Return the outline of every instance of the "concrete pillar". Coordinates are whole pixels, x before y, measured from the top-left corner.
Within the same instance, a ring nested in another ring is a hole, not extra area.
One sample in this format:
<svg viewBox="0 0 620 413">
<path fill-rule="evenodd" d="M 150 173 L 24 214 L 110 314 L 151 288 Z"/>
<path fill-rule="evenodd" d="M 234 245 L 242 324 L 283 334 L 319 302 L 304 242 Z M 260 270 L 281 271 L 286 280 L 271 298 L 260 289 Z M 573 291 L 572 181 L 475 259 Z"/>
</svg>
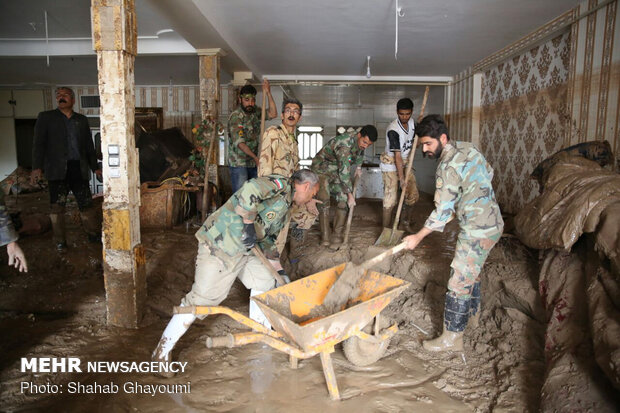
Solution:
<svg viewBox="0 0 620 413">
<path fill-rule="evenodd" d="M 93 36 L 93 45 L 97 55 L 99 89 L 101 104 L 101 129 L 103 160 L 104 195 L 103 214 L 103 242 L 104 276 L 107 306 L 107 321 L 109 325 L 131 328 L 137 328 L 143 315 L 146 301 L 145 255 L 140 236 L 139 207 L 140 203 L 138 151 L 135 147 L 134 127 L 135 103 L 134 62 L 137 51 L 137 30 L 134 0 L 91 0 L 91 13 Z"/>
<path fill-rule="evenodd" d="M 218 122 L 220 95 L 220 57 L 227 54 L 221 49 L 215 48 L 213 49 L 198 49 L 197 51 L 199 58 L 199 77 L 201 110 L 202 120 L 210 119 Z M 219 187 L 218 177 L 219 139 L 216 134 L 213 148 L 209 162 L 209 169 L 206 173 L 205 186 L 208 180 Z M 202 216 L 204 221 L 208 212 L 208 207 L 210 200 L 204 195 L 203 200 Z M 207 148 L 204 148 L 204 159 L 208 157 Z"/>
</svg>

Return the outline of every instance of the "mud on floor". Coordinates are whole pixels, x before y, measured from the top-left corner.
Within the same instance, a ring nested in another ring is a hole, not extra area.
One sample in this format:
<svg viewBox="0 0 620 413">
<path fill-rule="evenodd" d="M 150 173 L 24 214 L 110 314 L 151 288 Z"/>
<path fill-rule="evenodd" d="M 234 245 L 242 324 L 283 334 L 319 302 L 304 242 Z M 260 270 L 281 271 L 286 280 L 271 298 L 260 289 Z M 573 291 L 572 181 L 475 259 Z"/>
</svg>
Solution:
<svg viewBox="0 0 620 413">
<path fill-rule="evenodd" d="M 102 277 L 100 246 L 89 244 L 75 222 L 69 228 L 69 252 L 62 257 L 51 249 L 51 235 L 26 238 L 20 242 L 28 257 L 31 270 L 26 276 L 7 269 L 5 251 L 0 262 L 0 329 L 3 339 L 0 345 L 0 404 L 3 410 L 125 411 L 310 412 L 325 410 L 345 412 L 472 411 L 537 411 L 544 370 L 542 313 L 536 287 L 537 257 L 514 239 L 503 239 L 493 250 L 482 273 L 483 299 L 480 328 L 466 331 L 464 353 L 433 354 L 422 350 L 421 341 L 441 331 L 443 300 L 457 230 L 453 224 L 442 234 L 431 234 L 416 251 L 400 253 L 382 271 L 411 282 L 411 287 L 382 313 L 399 324 L 400 332 L 393 338 L 385 358 L 366 368 L 352 366 L 344 357 L 340 348 L 332 355 L 342 401 L 330 401 L 318 357 L 302 361 L 298 370 L 290 369 L 287 355 L 260 344 L 230 349 L 206 349 L 205 338 L 243 330 L 238 323 L 222 315 L 196 322 L 175 348 L 173 358 L 188 362 L 187 371 L 168 381 L 140 373 L 121 374 L 83 373 L 34 374 L 20 372 L 20 357 L 78 357 L 83 361 L 147 361 L 170 317 L 171 309 L 192 286 L 197 243 L 192 233 L 197 229 L 184 225 L 172 231 L 146 231 L 141 237 L 147 253 L 148 294 L 149 299 L 143 327 L 134 331 L 105 326 L 105 294 Z M 297 263 L 292 265 L 284 255 L 285 267 L 294 275 L 308 275 L 349 260 L 360 262 L 380 234 L 380 202 L 364 202 L 356 209 L 349 247 L 334 253 L 318 246 L 319 233 L 316 227 L 309 231 Z M 29 394 L 20 392 L 21 382 L 64 385 L 78 381 L 84 384 L 117 383 L 121 388 L 117 394 Z M 191 384 L 190 394 L 130 394 L 122 389 L 124 383 L 155 384 Z M 249 293 L 237 282 L 223 305 L 247 314 Z M 428 196 L 419 203 L 419 228 L 433 205 Z"/>
</svg>

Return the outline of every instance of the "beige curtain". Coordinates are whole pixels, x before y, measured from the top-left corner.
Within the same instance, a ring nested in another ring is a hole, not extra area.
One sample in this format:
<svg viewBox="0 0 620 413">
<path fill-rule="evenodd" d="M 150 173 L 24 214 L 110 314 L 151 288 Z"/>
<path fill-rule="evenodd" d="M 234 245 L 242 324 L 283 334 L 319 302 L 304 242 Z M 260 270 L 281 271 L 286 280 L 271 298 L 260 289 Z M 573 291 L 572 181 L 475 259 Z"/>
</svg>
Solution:
<svg viewBox="0 0 620 413">
<path fill-rule="evenodd" d="M 192 125 L 196 122 L 200 120 L 200 115 L 201 114 L 187 111 L 181 112 L 164 112 L 163 128 L 167 128 L 178 127 L 183 133 L 186 138 L 190 141 L 194 143 L 194 139 L 192 131 Z"/>
</svg>

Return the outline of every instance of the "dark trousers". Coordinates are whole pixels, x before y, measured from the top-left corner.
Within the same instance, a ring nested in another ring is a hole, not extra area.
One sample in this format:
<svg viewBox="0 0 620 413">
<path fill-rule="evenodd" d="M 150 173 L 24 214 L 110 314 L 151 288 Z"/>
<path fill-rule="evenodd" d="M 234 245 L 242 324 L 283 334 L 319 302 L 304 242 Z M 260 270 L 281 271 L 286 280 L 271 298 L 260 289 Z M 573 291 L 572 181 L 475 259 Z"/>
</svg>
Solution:
<svg viewBox="0 0 620 413">
<path fill-rule="evenodd" d="M 245 182 L 249 180 L 257 177 L 257 167 L 229 167 L 231 175 L 231 180 L 232 192 L 235 193 Z"/>
<path fill-rule="evenodd" d="M 92 195 L 90 190 L 89 181 L 83 179 L 80 167 L 80 161 L 67 161 L 67 173 L 64 180 L 52 180 L 48 182 L 49 186 L 50 202 L 53 210 L 57 209 L 64 210 L 69 190 L 73 193 L 77 201 L 80 212 L 92 207 Z"/>
</svg>

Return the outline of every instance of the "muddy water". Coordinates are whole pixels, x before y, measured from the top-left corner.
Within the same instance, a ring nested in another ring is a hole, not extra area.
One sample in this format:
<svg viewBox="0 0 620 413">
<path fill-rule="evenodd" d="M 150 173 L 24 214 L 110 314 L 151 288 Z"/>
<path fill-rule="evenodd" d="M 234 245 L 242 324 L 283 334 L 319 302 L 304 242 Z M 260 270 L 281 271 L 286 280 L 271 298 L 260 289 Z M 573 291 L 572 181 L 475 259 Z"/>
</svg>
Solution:
<svg viewBox="0 0 620 413">
<path fill-rule="evenodd" d="M 504 240 L 494 249 L 483 272 L 483 309 L 480 329 L 465 331 L 465 352 L 456 354 L 432 354 L 422 350 L 421 341 L 440 332 L 444 292 L 457 229 L 452 223 L 444 234 L 432 234 L 415 252 L 403 252 L 391 260 L 384 272 L 412 283 L 382 314 L 399 325 L 400 332 L 393 338 L 386 357 L 371 366 L 359 369 L 348 362 L 339 347 L 332 355 L 336 377 L 343 401 L 330 401 L 318 356 L 301 362 L 298 370 L 290 369 L 287 355 L 259 344 L 230 349 L 206 349 L 205 338 L 243 331 L 241 325 L 222 315 L 196 322 L 175 348 L 172 358 L 188 362 L 188 371 L 168 381 L 146 374 L 32 374 L 19 372 L 19 357 L 73 356 L 86 361 L 147 361 L 170 317 L 171 309 L 192 286 L 196 248 L 193 228 L 180 227 L 173 231 L 144 232 L 142 240 L 146 250 L 149 300 L 143 327 L 135 332 L 105 326 L 105 296 L 100 265 L 100 251 L 86 243 L 77 223 L 70 226 L 70 251 L 64 258 L 50 249 L 50 234 L 23 239 L 21 243 L 31 261 L 31 272 L 24 276 L 7 269 L 1 261 L 0 326 L 0 403 L 2 410 L 111 411 L 315 412 L 323 410 L 348 412 L 471 411 L 537 411 L 544 364 L 542 354 L 542 324 L 538 321 L 537 294 L 532 282 L 533 260 L 525 248 Z M 361 203 L 356 210 L 350 245 L 337 252 L 318 247 L 319 234 L 316 228 L 309 231 L 295 269 L 284 256 L 285 266 L 298 276 L 308 275 L 349 260 L 360 262 L 380 234 L 380 203 Z M 62 384 L 78 381 L 83 383 L 150 384 L 190 384 L 190 393 L 149 395 L 132 393 L 122 390 L 115 394 L 22 394 L 19 387 L 22 381 Z M 247 315 L 249 293 L 237 282 L 223 305 Z M 422 200 L 416 226 L 421 227 L 431 207 L 430 199 Z"/>
</svg>

